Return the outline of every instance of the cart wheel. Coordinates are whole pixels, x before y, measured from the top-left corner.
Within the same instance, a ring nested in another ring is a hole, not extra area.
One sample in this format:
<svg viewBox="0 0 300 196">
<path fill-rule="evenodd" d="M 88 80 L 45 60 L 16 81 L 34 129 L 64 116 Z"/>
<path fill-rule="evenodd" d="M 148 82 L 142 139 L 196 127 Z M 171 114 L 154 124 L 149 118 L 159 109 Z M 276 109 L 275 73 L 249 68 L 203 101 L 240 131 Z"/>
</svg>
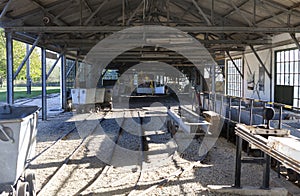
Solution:
<svg viewBox="0 0 300 196">
<path fill-rule="evenodd" d="M 27 174 L 26 175 L 25 179 L 28 183 L 29 185 L 28 189 L 29 187 L 29 192 L 30 194 L 28 195 L 32 196 L 36 196 L 36 181 L 35 174 L 33 173 L 29 173 Z"/>
<path fill-rule="evenodd" d="M 18 196 L 30 196 L 29 191 L 28 193 L 29 183 L 27 182 L 23 182 L 19 181 L 17 185 L 17 191 L 16 189 L 17 195 Z"/>
</svg>

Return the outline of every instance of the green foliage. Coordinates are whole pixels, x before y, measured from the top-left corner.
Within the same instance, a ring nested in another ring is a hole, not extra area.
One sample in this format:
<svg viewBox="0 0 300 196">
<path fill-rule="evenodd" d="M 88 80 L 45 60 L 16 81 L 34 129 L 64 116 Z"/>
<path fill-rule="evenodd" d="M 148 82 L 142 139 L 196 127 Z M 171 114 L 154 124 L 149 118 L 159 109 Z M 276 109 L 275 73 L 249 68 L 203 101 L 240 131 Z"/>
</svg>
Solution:
<svg viewBox="0 0 300 196">
<path fill-rule="evenodd" d="M 41 66 L 40 53 L 38 52 L 38 48 L 35 48 L 30 57 L 30 74 L 33 81 L 38 81 L 40 80 L 41 72 Z M 13 40 L 13 48 L 14 62 L 13 64 L 14 68 L 14 72 L 16 71 L 23 60 L 26 54 L 26 44 L 18 41 Z M 6 76 L 6 51 L 5 34 L 3 30 L 0 30 L 0 77 L 5 78 Z M 26 78 L 26 64 L 22 69 L 17 77 L 17 80 L 25 80 Z"/>
<path fill-rule="evenodd" d="M 41 87 L 32 87 L 31 92 L 31 94 L 27 94 L 27 90 L 26 87 L 15 87 L 14 92 L 14 99 L 16 100 L 22 98 L 31 98 L 36 97 L 42 94 L 42 90 Z M 0 86 L 0 102 L 5 102 L 6 100 L 6 88 L 1 88 Z M 47 87 L 47 94 L 58 93 L 60 92 L 60 88 L 58 87 Z"/>
</svg>

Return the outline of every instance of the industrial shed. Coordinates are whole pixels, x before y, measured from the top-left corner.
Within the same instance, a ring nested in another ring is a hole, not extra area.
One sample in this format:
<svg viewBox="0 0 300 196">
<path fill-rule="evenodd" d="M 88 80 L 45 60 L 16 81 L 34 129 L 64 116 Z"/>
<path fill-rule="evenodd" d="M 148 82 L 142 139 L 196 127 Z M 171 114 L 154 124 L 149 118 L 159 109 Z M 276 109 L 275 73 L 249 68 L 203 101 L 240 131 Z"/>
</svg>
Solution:
<svg viewBox="0 0 300 196">
<path fill-rule="evenodd" d="M 27 61 L 35 47 L 41 47 L 41 80 L 42 84 L 41 109 L 42 127 L 50 119 L 64 119 L 68 122 L 85 121 L 91 117 L 83 116 L 94 112 L 91 122 L 98 118 L 101 125 L 106 119 L 118 119 L 114 112 L 124 112 L 122 116 L 129 116 L 145 126 L 148 116 L 163 114 L 167 116 L 165 126 L 171 138 L 179 131 L 191 133 L 195 132 L 196 138 L 203 133 L 198 133 L 199 129 L 217 138 L 220 134 L 213 131 L 222 128 L 227 141 L 235 140 L 235 135 L 248 142 L 248 146 L 260 149 L 265 156 L 261 163 L 265 164 L 263 179 L 263 188 L 268 189 L 270 179 L 268 178 L 270 157 L 276 161 L 276 168 L 284 167 L 296 177 L 292 182 L 297 185 L 299 178 L 299 148 L 294 151 L 288 148 L 280 156 L 275 153 L 268 154 L 265 146 L 271 142 L 254 136 L 252 131 L 246 137 L 242 129 L 234 126 L 241 123 L 249 125 L 267 124 L 267 137 L 270 137 L 269 127 L 285 131 L 272 132 L 271 136 L 287 137 L 291 135 L 294 139 L 299 137 L 300 81 L 300 2 L 292 0 L 161 0 L 6 0 L 0 3 L 0 26 L 4 29 L 6 37 L 6 102 L 10 105 L 15 104 L 14 93 L 14 81 L 20 70 L 25 68 Z M 60 64 L 60 98 L 53 103 L 47 97 L 47 80 L 53 69 Z M 158 185 L 140 185 L 138 180 L 133 189 L 125 188 L 120 191 L 97 192 L 111 194 L 151 194 L 152 190 L 169 182 L 170 178 L 165 178 L 166 182 L 158 182 Z M 78 116 L 69 119 L 65 116 L 52 117 L 48 119 L 49 103 L 66 111 L 71 97 Z M 31 45 L 21 65 L 14 65 L 13 40 L 17 40 Z M 145 127 L 141 126 L 141 132 L 138 139 L 142 144 L 136 148 L 142 151 L 147 151 L 143 143 L 153 141 L 144 135 Z M 45 69 L 48 52 L 55 53 L 56 60 L 50 70 Z M 240 188 L 240 160 L 236 159 L 235 179 L 235 186 Z M 98 179 L 94 178 L 73 195 L 80 194 Z M 187 194 L 207 194 L 205 187 L 198 192 L 195 188 Z M 44 182 L 39 188 L 38 194 L 46 194 L 47 188 Z M 265 108 L 273 107 L 273 116 L 269 120 Z M 78 131 L 83 143 L 89 137 Z M 95 175 L 100 178 L 104 178 L 103 174 L 90 172 L 89 175 Z M 223 153 L 229 151 L 234 154 L 230 147 L 224 146 Z M 193 149 L 182 144 L 177 144 L 178 148 Z M 194 167 L 198 167 L 198 163 L 183 171 L 189 172 Z M 163 110 L 157 111 L 153 108 L 164 106 Z M 53 133 L 51 141 L 61 133 Z M 231 192 L 235 194 L 248 194 L 248 192 Z M 264 145 L 260 146 L 255 141 L 261 140 Z M 236 158 L 241 155 L 237 146 Z M 107 105 L 113 113 L 107 114 Z M 80 98 L 88 95 L 84 100 L 82 105 Z M 169 98 L 175 98 L 175 102 L 169 102 Z M 50 130 L 53 122 L 44 130 Z M 171 191 L 167 194 L 184 193 Z M 191 137 L 190 143 L 196 143 Z M 174 172 L 176 177 L 182 174 Z M 119 141 L 120 132 L 115 142 Z M 290 162 L 283 164 L 287 158 Z M 183 154 L 191 154 L 183 150 Z M 132 141 L 129 137 L 125 142 Z M 19 67 L 14 72 L 14 66 Z M 186 140 L 180 136 L 180 141 Z M 158 191 L 154 194 L 164 194 Z M 73 153 L 68 159 L 72 160 Z M 40 146 L 40 153 L 44 146 Z M 37 162 L 43 165 L 48 163 Z"/>
</svg>

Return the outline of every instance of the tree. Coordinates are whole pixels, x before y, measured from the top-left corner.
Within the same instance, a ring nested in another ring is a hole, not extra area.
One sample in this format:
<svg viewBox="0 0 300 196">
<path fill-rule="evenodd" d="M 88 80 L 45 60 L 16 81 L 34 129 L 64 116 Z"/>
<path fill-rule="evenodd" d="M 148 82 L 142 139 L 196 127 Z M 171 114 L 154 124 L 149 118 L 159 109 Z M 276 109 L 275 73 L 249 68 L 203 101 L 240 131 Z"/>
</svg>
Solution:
<svg viewBox="0 0 300 196">
<path fill-rule="evenodd" d="M 40 79 L 41 75 L 41 66 L 40 53 L 38 52 L 38 48 L 35 48 L 30 57 L 30 74 L 33 81 L 37 81 Z M 14 71 L 15 72 L 23 60 L 26 54 L 26 44 L 15 40 L 13 42 L 13 55 L 14 61 L 13 65 Z M 0 30 L 0 77 L 5 78 L 6 76 L 6 43 L 5 34 L 3 30 L 4 29 Z M 26 78 L 26 66 L 24 66 L 17 77 L 18 80 L 25 80 Z"/>
</svg>

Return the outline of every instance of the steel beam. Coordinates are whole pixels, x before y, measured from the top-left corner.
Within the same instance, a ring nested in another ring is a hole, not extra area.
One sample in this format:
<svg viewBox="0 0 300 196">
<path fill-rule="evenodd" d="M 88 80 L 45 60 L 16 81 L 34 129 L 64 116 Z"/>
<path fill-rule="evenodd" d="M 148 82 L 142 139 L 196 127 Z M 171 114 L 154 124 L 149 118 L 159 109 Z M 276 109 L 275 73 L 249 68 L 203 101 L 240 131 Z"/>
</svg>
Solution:
<svg viewBox="0 0 300 196">
<path fill-rule="evenodd" d="M 299 42 L 294 33 L 290 33 L 291 38 L 292 38 L 296 45 L 299 51 L 300 54 L 300 46 Z"/>
<path fill-rule="evenodd" d="M 215 17 L 214 18 L 215 13 L 214 15 L 215 10 L 214 12 L 215 6 L 215 2 L 214 1 L 216 0 L 212 0 L 211 3 L 211 23 L 214 24 L 215 22 L 214 23 Z"/>
<path fill-rule="evenodd" d="M 253 24 L 243 13 L 240 9 L 240 8 L 237 7 L 232 0 L 231 0 L 231 4 L 234 8 L 242 17 L 248 24 L 249 26 L 253 26 Z"/>
<path fill-rule="evenodd" d="M 237 10 L 234 8 L 232 9 L 227 13 L 226 14 L 221 16 L 223 18 L 225 18 L 229 16 L 235 12 Z M 249 1 L 250 0 L 244 0 L 241 4 L 236 7 L 239 8 L 241 7 Z"/>
<path fill-rule="evenodd" d="M 42 11 L 39 6 L 38 8 L 37 8 L 21 14 L 15 17 L 15 19 L 22 19 L 24 20 L 29 17 L 33 15 L 35 15 L 41 12 L 47 11 L 48 12 L 65 6 L 70 5 L 70 1 L 73 1 L 71 0 L 64 0 L 62 1 L 58 1 L 48 4 L 47 7 L 45 7 Z"/>
<path fill-rule="evenodd" d="M 213 24 L 211 22 L 201 8 L 195 0 L 192 0 L 192 2 L 197 9 L 198 11 L 202 16 L 205 20 L 208 25 L 210 26 Z"/>
<path fill-rule="evenodd" d="M 167 25 L 169 25 L 170 21 L 170 0 L 167 0 L 166 2 L 167 16 Z"/>
<path fill-rule="evenodd" d="M 27 94 L 31 94 L 31 83 L 30 68 L 30 59 L 28 58 L 26 62 L 26 82 L 27 80 L 26 84 L 27 90 Z M 26 52 L 29 53 L 29 44 L 26 44 Z"/>
<path fill-rule="evenodd" d="M 66 76 L 67 78 L 75 66 L 76 65 L 76 61 L 74 61 L 71 66 L 67 72 Z"/>
<path fill-rule="evenodd" d="M 61 107 L 62 109 L 66 109 L 67 101 L 67 97 L 66 90 L 67 92 L 66 85 L 66 59 L 65 55 L 62 55 L 61 58 L 61 64 L 60 81 L 60 93 Z"/>
<path fill-rule="evenodd" d="M 42 47 L 44 48 L 41 48 L 41 59 L 42 75 L 42 120 L 47 120 L 47 97 L 46 86 L 47 80 L 46 63 L 46 48 Z"/>
<path fill-rule="evenodd" d="M 300 33 L 300 27 L 248 27 L 226 26 L 177 26 L 176 28 L 183 31 L 187 32 L 191 32 L 197 33 L 201 32 L 214 33 Z M 9 31 L 20 32 L 46 33 L 75 33 L 73 32 L 82 33 L 88 32 L 93 33 L 111 33 L 125 29 L 127 27 L 117 26 L 17 26 L 13 27 L 2 27 Z M 155 33 L 156 29 L 152 32 Z M 168 33 L 170 32 L 165 32 Z"/>
<path fill-rule="evenodd" d="M 294 3 L 291 7 L 287 8 L 283 5 L 278 3 L 271 0 L 268 0 L 263 2 L 274 8 L 282 10 L 285 13 L 290 13 L 292 11 L 294 16 L 300 17 L 300 12 L 296 9 L 300 6 L 300 2 Z"/>
<path fill-rule="evenodd" d="M 125 0 L 122 0 L 122 26 L 125 26 Z"/>
<path fill-rule="evenodd" d="M 53 22 L 57 24 L 58 25 L 67 25 L 67 23 L 63 21 L 60 19 L 59 19 L 44 7 L 39 1 L 35 0 L 30 0 L 32 3 L 39 7 L 40 7 L 41 10 L 45 13 L 52 17 L 54 20 Z"/>
<path fill-rule="evenodd" d="M 60 58 L 63 56 L 64 52 L 62 52 L 51 67 L 48 72 L 46 76 L 46 78 L 47 80 L 56 66 Z"/>
<path fill-rule="evenodd" d="M 257 59 L 264 69 L 270 79 L 272 78 L 272 76 L 270 72 L 269 72 L 261 59 L 256 51 L 252 45 L 249 45 L 252 51 L 255 55 Z"/>
<path fill-rule="evenodd" d="M 6 61 L 7 65 L 6 68 L 7 76 L 6 80 L 7 86 L 6 100 L 8 104 L 13 104 L 14 102 L 14 95 L 13 70 L 13 46 L 12 33 L 10 32 L 6 32 Z"/>
<path fill-rule="evenodd" d="M 133 12 L 129 18 L 126 23 L 127 26 L 129 26 L 131 21 L 136 14 L 139 9 L 141 8 L 144 3 L 144 1 L 141 1 L 141 2 L 138 6 Z"/>
<path fill-rule="evenodd" d="M 194 39 L 196 39 L 202 43 L 207 44 L 221 44 L 226 45 L 230 44 L 239 45 L 250 45 L 248 44 L 257 45 L 270 45 L 272 44 L 270 39 L 266 39 L 248 40 L 247 39 L 241 40 L 232 40 L 224 39 L 208 40 L 204 40 L 196 38 Z M 102 40 L 100 39 L 57 39 L 53 38 L 55 39 L 48 39 L 47 41 L 48 43 L 53 42 L 51 43 L 66 44 L 64 43 L 71 44 L 90 45 L 94 45 L 98 43 Z"/>
<path fill-rule="evenodd" d="M 13 0 L 9 0 L 6 4 L 2 10 L 1 14 L 0 15 L 0 20 L 5 16 L 10 5 Z"/>
<path fill-rule="evenodd" d="M 229 57 L 236 69 L 242 78 L 243 79 L 244 79 L 244 75 L 243 74 L 239 69 L 235 62 L 234 61 L 234 60 L 231 56 L 229 52 L 230 51 L 226 51 L 227 56 Z"/>
<path fill-rule="evenodd" d="M 90 21 L 100 10 L 108 1 L 109 0 L 105 0 L 105 1 L 101 3 L 99 7 L 94 11 L 84 23 L 84 25 L 87 25 Z"/>
<path fill-rule="evenodd" d="M 39 35 L 28 52 L 27 51 L 26 55 L 16 71 L 13 78 L 16 79 L 16 78 L 20 72 L 27 61 L 35 48 L 39 41 L 41 37 L 41 35 Z"/>
<path fill-rule="evenodd" d="M 93 13 L 93 10 L 92 9 L 86 0 L 82 0 L 82 1 L 86 7 L 89 11 L 91 13 Z"/>
</svg>

